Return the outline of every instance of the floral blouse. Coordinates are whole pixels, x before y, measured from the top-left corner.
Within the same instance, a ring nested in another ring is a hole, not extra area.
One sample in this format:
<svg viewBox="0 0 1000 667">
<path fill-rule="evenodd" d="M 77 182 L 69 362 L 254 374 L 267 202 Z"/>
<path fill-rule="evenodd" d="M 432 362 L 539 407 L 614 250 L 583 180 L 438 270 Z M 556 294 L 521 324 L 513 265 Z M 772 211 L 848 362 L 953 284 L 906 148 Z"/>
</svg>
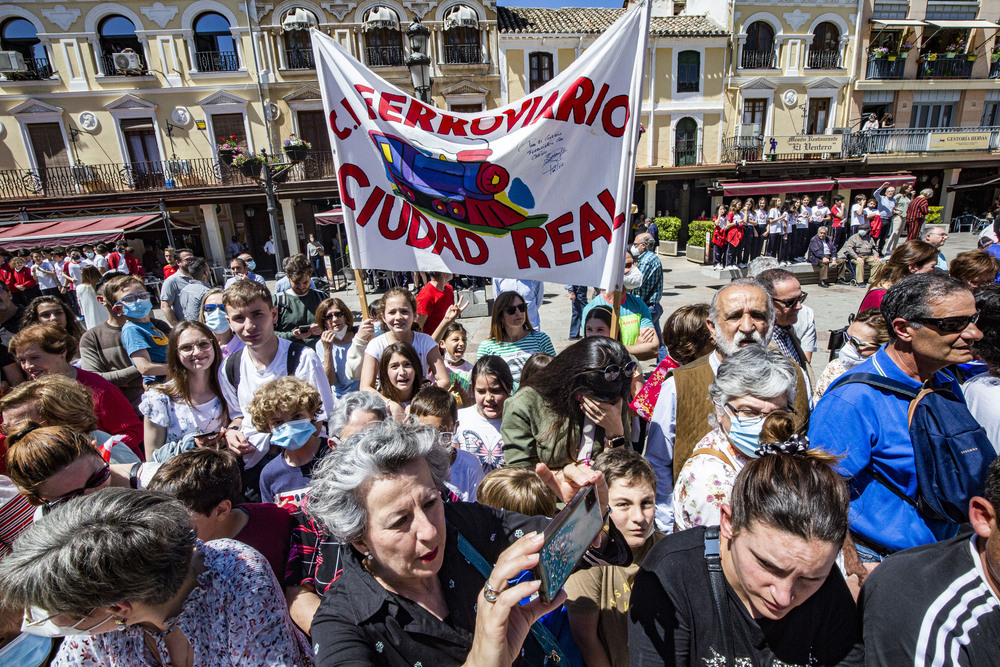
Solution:
<svg viewBox="0 0 1000 667">
<path fill-rule="evenodd" d="M 697 444 L 694 449 L 713 449 L 723 454 L 733 465 L 728 464 L 717 456 L 706 454 L 698 454 L 690 458 L 681 469 L 673 491 L 674 527 L 675 532 L 698 526 L 719 525 L 722 504 L 728 503 L 736 477 L 750 459 L 732 446 L 720 428 L 716 427 Z"/>
<path fill-rule="evenodd" d="M 833 382 L 847 370 L 840 358 L 830 361 L 824 369 L 817 382 L 813 394 L 814 401 L 818 401 Z"/>
<path fill-rule="evenodd" d="M 196 550 L 204 557 L 205 571 L 198 576 L 198 586 L 190 593 L 180 614 L 169 621 L 169 630 L 180 628 L 192 647 L 193 667 L 261 665 L 277 667 L 307 667 L 312 665 L 312 653 L 308 642 L 291 622 L 283 593 L 266 559 L 255 550 L 241 543 L 229 539 L 197 544 Z M 166 635 L 146 631 L 137 626 L 128 626 L 122 631 L 113 631 L 93 636 L 72 636 L 65 639 L 53 663 L 53 667 L 74 666 L 94 667 L 101 665 L 115 667 L 176 664 L 169 659 L 164 640 Z M 163 659 L 162 664 L 147 646 L 146 638 L 156 646 Z"/>
<path fill-rule="evenodd" d="M 144 392 L 139 406 L 140 412 L 154 424 L 167 429 L 165 444 L 179 442 L 188 434 L 217 430 L 223 426 L 223 406 L 219 397 L 200 405 L 192 406 L 183 400 L 175 400 L 154 388 Z"/>
</svg>

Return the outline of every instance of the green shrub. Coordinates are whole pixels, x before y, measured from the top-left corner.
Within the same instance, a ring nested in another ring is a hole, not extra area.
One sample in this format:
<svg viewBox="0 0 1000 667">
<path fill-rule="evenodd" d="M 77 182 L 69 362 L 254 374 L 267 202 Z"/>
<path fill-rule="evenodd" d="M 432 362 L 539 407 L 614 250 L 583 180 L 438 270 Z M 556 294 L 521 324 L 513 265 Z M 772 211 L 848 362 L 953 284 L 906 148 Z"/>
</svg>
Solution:
<svg viewBox="0 0 1000 667">
<path fill-rule="evenodd" d="M 705 243 L 706 234 L 711 234 L 714 228 L 714 222 L 710 220 L 696 220 L 689 223 L 689 238 L 687 244 L 691 246 L 703 247 Z"/>
<path fill-rule="evenodd" d="M 940 206 L 929 206 L 925 221 L 925 225 L 940 224 L 941 222 L 941 213 L 944 207 Z"/>
<path fill-rule="evenodd" d="M 657 226 L 659 233 L 659 239 L 662 241 L 677 241 L 679 233 L 682 223 L 679 217 L 659 217 L 654 219 L 654 222 Z"/>
</svg>

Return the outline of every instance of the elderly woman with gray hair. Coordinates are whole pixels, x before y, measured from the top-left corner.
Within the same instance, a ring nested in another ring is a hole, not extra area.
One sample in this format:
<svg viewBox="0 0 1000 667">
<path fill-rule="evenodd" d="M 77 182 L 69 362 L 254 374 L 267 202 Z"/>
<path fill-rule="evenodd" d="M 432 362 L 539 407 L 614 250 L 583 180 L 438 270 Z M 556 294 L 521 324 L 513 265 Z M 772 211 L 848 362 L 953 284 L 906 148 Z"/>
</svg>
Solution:
<svg viewBox="0 0 1000 667">
<path fill-rule="evenodd" d="M 281 591 L 264 557 L 248 546 L 228 539 L 202 543 L 197 538 L 184 505 L 166 494 L 122 489 L 107 489 L 79 498 L 35 523 L 15 543 L 0 572 L 0 598 L 8 606 L 25 609 L 25 631 L 48 636 L 67 636 L 52 665 L 265 665 L 302 666 L 311 664 L 309 647 L 285 613 Z"/>
<path fill-rule="evenodd" d="M 543 542 L 541 533 L 550 520 L 543 517 L 529 517 L 472 503 L 444 503 L 439 491 L 449 472 L 450 454 L 432 428 L 401 425 L 388 421 L 366 429 L 345 441 L 315 469 L 306 510 L 324 524 L 333 536 L 352 547 L 343 559 L 343 573 L 329 588 L 311 625 L 317 665 L 370 664 L 410 667 L 416 664 L 439 667 L 466 664 L 482 667 L 504 667 L 543 656 L 535 638 L 525 642 L 533 621 L 562 603 L 562 593 L 546 606 L 538 599 L 522 606 L 518 602 L 539 590 L 536 580 L 508 586 L 508 581 L 536 565 Z M 585 484 L 596 483 L 602 508 L 607 506 L 607 489 L 601 473 L 574 464 L 564 469 L 559 484 L 543 464 L 537 470 L 566 500 Z M 630 562 L 627 544 L 612 523 L 608 525 L 585 556 L 585 562 L 614 564 Z M 484 560 L 483 571 L 492 566 L 487 578 L 474 563 Z"/>
<path fill-rule="evenodd" d="M 709 396 L 715 408 L 714 418 L 716 427 L 696 445 L 691 457 L 684 463 L 673 490 L 674 530 L 678 532 L 692 527 L 718 525 L 722 505 L 728 502 L 737 475 L 750 460 L 757 457 L 756 450 L 762 440 L 766 442 L 785 441 L 795 429 L 793 404 L 796 392 L 797 368 L 793 362 L 778 351 L 770 351 L 757 346 L 748 346 L 726 358 L 719 366 L 714 382 L 709 388 Z M 766 419 L 771 432 L 763 433 Z M 777 413 L 773 419 L 767 419 L 773 413 Z"/>
</svg>

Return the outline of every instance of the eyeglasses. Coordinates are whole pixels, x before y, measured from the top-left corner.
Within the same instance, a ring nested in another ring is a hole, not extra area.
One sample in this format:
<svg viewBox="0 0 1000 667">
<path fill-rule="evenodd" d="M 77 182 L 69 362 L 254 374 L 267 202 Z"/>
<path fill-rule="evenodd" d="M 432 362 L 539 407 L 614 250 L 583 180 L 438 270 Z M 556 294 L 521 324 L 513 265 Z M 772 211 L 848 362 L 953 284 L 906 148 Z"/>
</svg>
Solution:
<svg viewBox="0 0 1000 667">
<path fill-rule="evenodd" d="M 778 409 L 766 412 L 750 409 L 737 409 L 727 402 L 723 406 L 730 411 L 739 424 L 752 424 L 763 420 L 769 415 L 775 412 L 787 412 L 793 414 L 797 414 L 796 410 L 790 406 L 784 409 Z"/>
<path fill-rule="evenodd" d="M 202 351 L 206 351 L 212 348 L 212 343 L 207 340 L 203 340 L 196 343 L 186 344 L 178 347 L 178 352 L 185 354 L 189 354 L 195 351 L 195 349 Z"/>
<path fill-rule="evenodd" d="M 448 431 L 440 431 L 438 434 L 438 443 L 442 446 L 451 446 L 454 438 L 454 432 Z"/>
<path fill-rule="evenodd" d="M 323 317 L 324 321 L 330 321 L 336 318 L 345 318 L 345 313 L 338 311 L 330 311 Z"/>
<path fill-rule="evenodd" d="M 975 314 L 966 316 L 959 316 L 943 318 L 911 318 L 911 322 L 934 326 L 939 329 L 944 333 L 956 333 L 964 331 L 969 325 L 977 323 L 981 312 L 977 311 Z"/>
<path fill-rule="evenodd" d="M 802 304 L 806 299 L 808 295 L 803 291 L 798 297 L 791 299 L 783 299 L 772 298 L 773 302 L 780 304 L 786 308 L 793 308 L 798 304 Z"/>
<path fill-rule="evenodd" d="M 96 471 L 88 478 L 83 487 L 72 491 L 64 495 L 57 499 L 51 501 L 42 499 L 43 504 L 49 511 L 67 502 L 83 495 L 88 491 L 96 489 L 100 487 L 107 482 L 111 474 L 110 464 L 104 463 L 101 468 Z"/>
<path fill-rule="evenodd" d="M 849 343 L 850 343 L 859 350 L 867 348 L 876 348 L 880 347 L 880 344 L 876 342 L 870 342 L 864 341 L 848 334 L 846 334 L 846 337 Z"/>
<path fill-rule="evenodd" d="M 626 377 L 631 377 L 639 364 L 633 361 L 629 361 L 623 365 L 611 364 L 603 368 L 593 368 L 583 372 L 591 372 L 598 371 L 602 372 L 605 380 L 611 382 L 616 380 L 624 373 Z"/>
<path fill-rule="evenodd" d="M 151 297 L 150 292 L 144 292 L 134 295 L 130 295 L 122 297 L 118 302 L 119 303 L 127 305 L 133 305 L 140 301 L 149 301 Z"/>
<path fill-rule="evenodd" d="M 522 303 L 516 306 L 510 306 L 505 308 L 504 311 L 507 315 L 512 316 L 517 312 L 524 313 L 526 312 L 527 308 L 526 304 Z"/>
<path fill-rule="evenodd" d="M 203 313 L 211 313 L 220 310 L 224 310 L 224 304 L 207 304 L 202 307 Z"/>
</svg>

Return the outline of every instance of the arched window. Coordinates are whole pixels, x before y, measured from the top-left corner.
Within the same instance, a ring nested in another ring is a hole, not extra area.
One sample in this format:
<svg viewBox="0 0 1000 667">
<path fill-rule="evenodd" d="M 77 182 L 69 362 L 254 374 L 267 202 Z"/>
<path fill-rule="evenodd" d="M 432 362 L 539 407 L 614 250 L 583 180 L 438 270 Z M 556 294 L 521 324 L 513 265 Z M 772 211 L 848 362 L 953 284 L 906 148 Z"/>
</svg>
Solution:
<svg viewBox="0 0 1000 667">
<path fill-rule="evenodd" d="M 677 93 L 689 93 L 698 92 L 700 88 L 700 53 L 696 51 L 681 51 L 678 56 L 677 83 Z"/>
<path fill-rule="evenodd" d="M 404 51 L 398 16 L 392 9 L 382 6 L 373 7 L 367 14 L 363 26 L 366 45 L 366 63 L 372 67 L 400 66 L 404 65 Z"/>
<path fill-rule="evenodd" d="M 315 69 L 315 63 L 309 29 L 318 25 L 318 19 L 311 11 L 301 8 L 296 8 L 286 13 L 282 21 L 282 29 L 284 33 L 285 55 L 286 67 L 290 69 Z"/>
<path fill-rule="evenodd" d="M 445 17 L 444 23 L 445 39 L 445 64 L 478 64 L 483 62 L 482 50 L 480 44 L 480 36 L 478 16 L 472 8 L 464 5 L 458 5 L 449 11 Z"/>
<path fill-rule="evenodd" d="M 770 25 L 762 21 L 756 21 L 747 28 L 747 37 L 743 47 L 741 63 L 741 68 L 772 69 L 776 67 L 777 60 L 774 48 L 774 31 Z"/>
<path fill-rule="evenodd" d="M 114 15 L 103 19 L 98 28 L 102 70 L 105 75 L 134 74 L 140 74 L 145 72 L 147 68 L 144 58 L 142 45 L 135 33 L 135 26 L 129 19 L 119 15 Z"/>
<path fill-rule="evenodd" d="M 808 68 L 814 68 L 834 69 L 840 67 L 840 33 L 838 27 L 830 22 L 822 22 L 814 29 L 812 42 L 808 54 Z"/>
<path fill-rule="evenodd" d="M 553 78 L 553 58 L 551 53 L 543 52 L 533 52 L 529 54 L 529 92 L 532 92 L 546 83 Z"/>
<path fill-rule="evenodd" d="M 228 20 L 218 13 L 208 12 L 198 16 L 194 22 L 194 31 L 195 55 L 197 70 L 203 72 L 228 71 L 237 71 L 240 66 L 235 43 Z"/>
<path fill-rule="evenodd" d="M 17 52 L 21 54 L 25 63 L 26 71 L 12 75 L 8 73 L 8 78 L 44 79 L 52 76 L 52 70 L 44 47 L 37 36 L 36 28 L 30 21 L 19 18 L 14 18 L 4 23 L 0 29 L 0 50 Z"/>
<path fill-rule="evenodd" d="M 675 166 L 689 166 L 698 164 L 698 129 L 697 122 L 688 116 L 678 121 L 675 130 L 675 140 L 674 144 L 675 158 Z"/>
</svg>

